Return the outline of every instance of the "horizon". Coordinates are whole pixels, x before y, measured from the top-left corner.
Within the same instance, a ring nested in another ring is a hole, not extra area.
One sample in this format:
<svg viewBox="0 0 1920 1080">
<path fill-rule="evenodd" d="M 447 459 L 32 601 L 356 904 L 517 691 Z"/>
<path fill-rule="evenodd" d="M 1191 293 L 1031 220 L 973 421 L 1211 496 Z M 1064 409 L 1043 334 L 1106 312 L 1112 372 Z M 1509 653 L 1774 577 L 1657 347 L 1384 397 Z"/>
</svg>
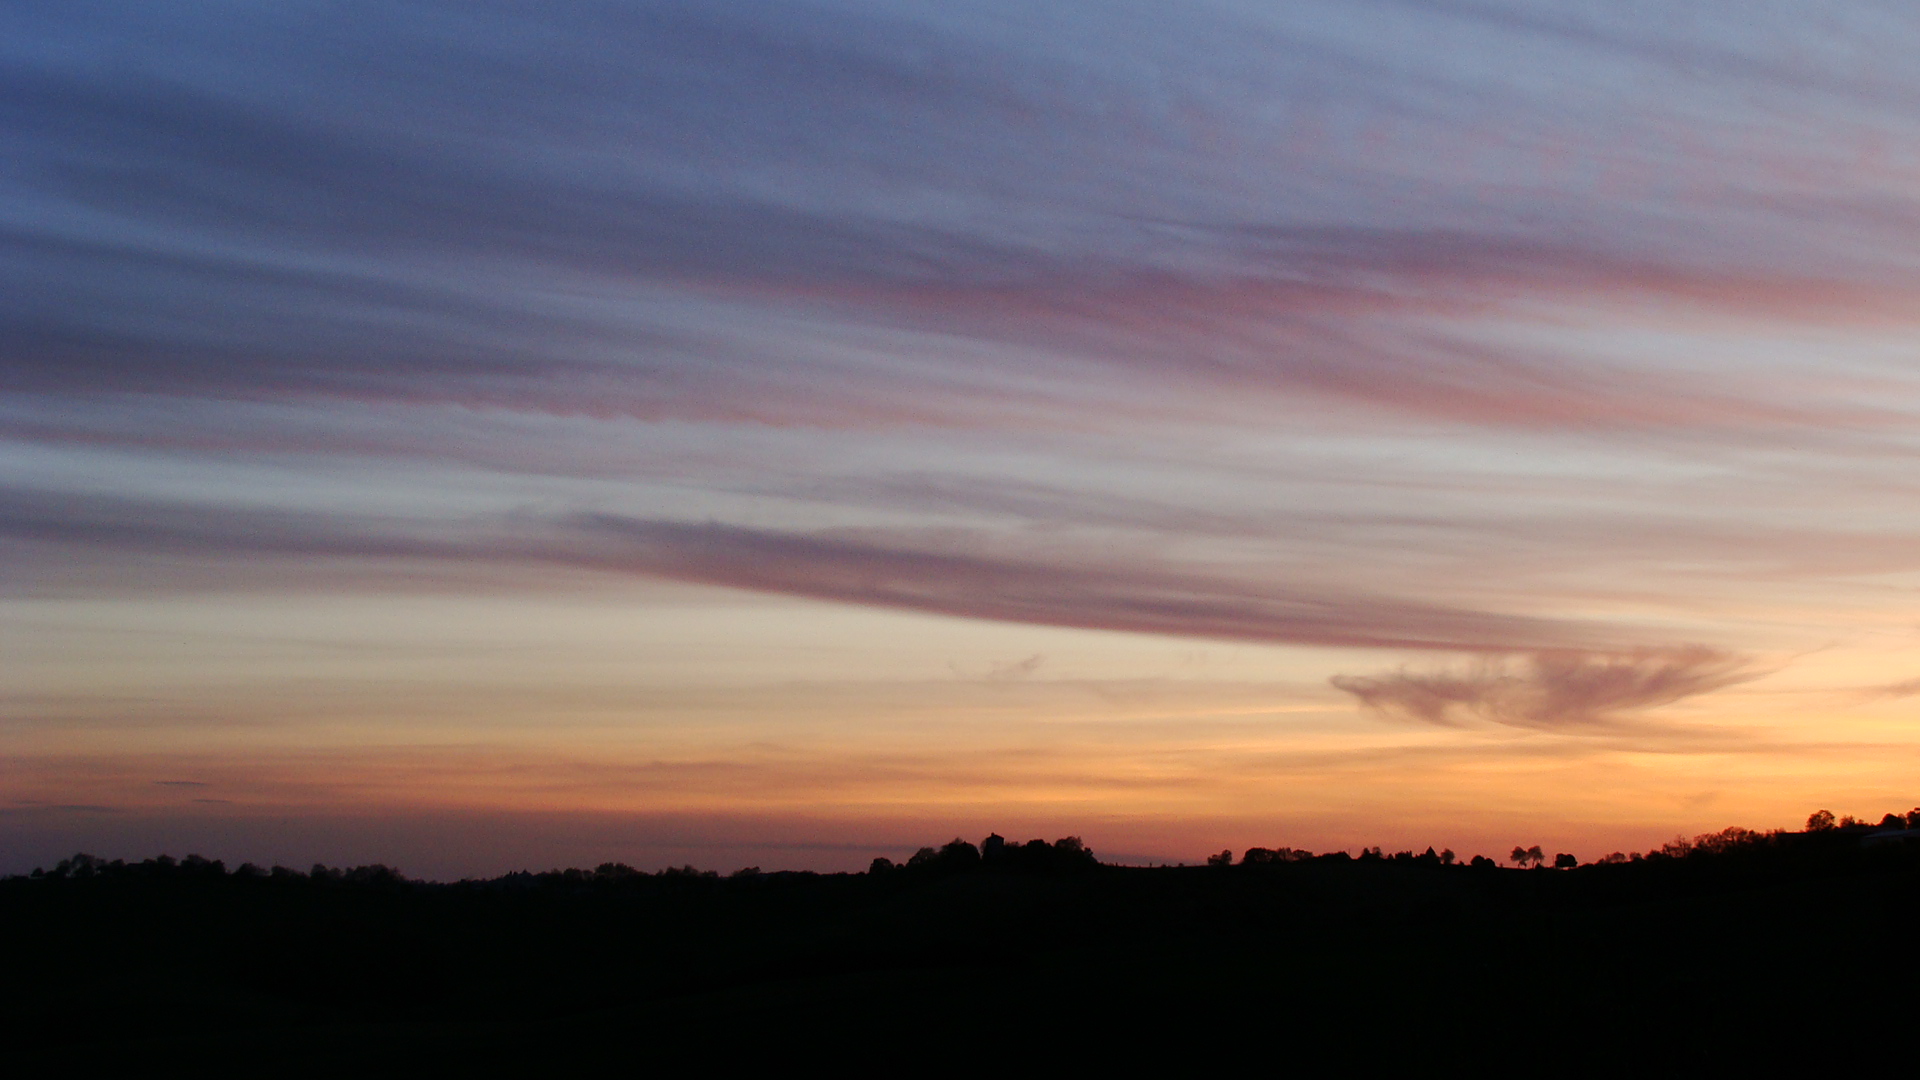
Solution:
<svg viewBox="0 0 1920 1080">
<path fill-rule="evenodd" d="M 1191 863 L 1224 846 L 1503 852 L 1518 842 L 1590 858 L 1725 828 L 1799 821 L 1809 807 L 1913 806 L 1920 755 L 1920 116 L 1920 14 L 1859 0 L 1821 7 L 1480 2 L 1101 4 L 746 2 L 723 7 L 595 0 L 552 12 L 501 2 L 257 6 L 19 4 L 0 17 L 0 327 L 0 876 L 86 851 L 112 860 L 192 851 L 233 864 L 386 864 L 439 880 L 555 864 L 845 870 L 955 835 L 1079 836 L 1104 859 Z"/>
<path fill-rule="evenodd" d="M 978 843 L 957 836 L 947 843 L 923 844 L 909 857 L 876 856 L 858 869 L 764 869 L 757 864 L 724 871 L 719 867 L 669 864 L 651 870 L 613 861 L 550 866 L 542 871 L 529 865 L 490 876 L 437 877 L 408 874 L 405 868 L 385 864 L 288 866 L 277 862 L 262 864 L 247 859 L 228 869 L 228 859 L 190 852 L 178 859 L 164 852 L 144 859 L 113 859 L 82 851 L 26 874 L 0 873 L 0 879 L 66 875 L 70 865 L 209 866 L 229 873 L 280 876 L 283 870 L 316 877 L 348 871 L 377 870 L 402 880 L 430 884 L 495 881 L 512 876 L 590 873 L 600 876 L 667 876 L 693 874 L 709 878 L 788 873 L 815 874 L 873 873 L 917 864 L 922 861 L 941 862 L 957 847 L 967 849 L 969 861 L 995 855 L 994 841 L 1013 851 L 1040 843 L 1088 860 L 1086 864 L 1126 869 L 1183 869 L 1331 859 L 1406 861 L 1461 867 L 1507 869 L 1559 869 L 1617 864 L 1702 853 L 1720 853 L 1756 843 L 1769 844 L 1787 838 L 1865 830 L 1863 837 L 1887 836 L 1895 829 L 1908 842 L 1920 828 L 1920 806 L 1906 812 L 1888 812 L 1877 822 L 1850 814 L 1837 816 L 1825 808 L 1810 814 L 1802 829 L 1779 828 L 1755 830 L 1737 826 L 1691 837 L 1680 836 L 1647 851 L 1616 851 L 1586 859 L 1567 853 L 1547 853 L 1538 843 L 1529 850 L 1517 844 L 1504 861 L 1478 852 L 1437 851 L 1434 845 L 1390 851 L 1377 844 L 1355 853 L 1344 848 L 1316 852 L 1302 849 L 1254 847 L 1242 850 L 1236 858 L 1232 848 L 1191 861 L 1153 858 L 1103 858 L 1077 835 L 1052 840 L 990 834 Z"/>
</svg>

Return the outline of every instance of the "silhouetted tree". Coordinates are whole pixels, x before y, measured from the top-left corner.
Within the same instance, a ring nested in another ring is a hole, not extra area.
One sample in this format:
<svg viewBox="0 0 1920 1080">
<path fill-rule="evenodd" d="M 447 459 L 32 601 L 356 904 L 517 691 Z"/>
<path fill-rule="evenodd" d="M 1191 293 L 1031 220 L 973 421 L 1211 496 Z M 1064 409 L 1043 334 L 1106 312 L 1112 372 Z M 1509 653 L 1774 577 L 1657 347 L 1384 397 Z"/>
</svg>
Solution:
<svg viewBox="0 0 1920 1080">
<path fill-rule="evenodd" d="M 1738 826 L 1726 828 L 1717 833 L 1700 834 L 1691 840 L 1690 851 L 1716 854 L 1770 842 L 1771 836 Z"/>
<path fill-rule="evenodd" d="M 225 875 L 224 863 L 220 860 L 210 860 L 197 854 L 190 854 L 181 861 L 180 868 L 183 872 L 193 873 L 195 876 L 220 877 Z"/>
<path fill-rule="evenodd" d="M 89 878 L 108 865 L 104 859 L 85 853 L 78 853 L 57 863 L 51 872 L 36 869 L 35 875 L 59 878 L 73 877 L 80 878 Z"/>
<path fill-rule="evenodd" d="M 946 870 L 961 870 L 979 866 L 981 859 L 979 849 L 963 839 L 956 838 L 939 849 L 921 848 L 908 862 L 909 867 L 934 866 Z"/>
<path fill-rule="evenodd" d="M 1069 867 L 1089 867 L 1098 865 L 1094 852 L 1077 836 L 1067 836 L 1055 840 L 1052 845 L 1053 863 L 1058 866 Z"/>
<path fill-rule="evenodd" d="M 1457 857 L 1455 853 L 1450 849 L 1444 849 L 1439 854 L 1439 860 L 1443 866 L 1451 866 L 1455 864 Z"/>
<path fill-rule="evenodd" d="M 342 875 L 344 880 L 357 884 L 369 884 L 392 885 L 405 883 L 407 879 L 397 869 L 381 864 L 373 864 L 351 868 Z"/>
<path fill-rule="evenodd" d="M 658 872 L 655 876 L 663 878 L 699 879 L 710 879 L 719 877 L 717 871 L 702 871 L 688 864 L 680 867 L 667 867 Z"/>
<path fill-rule="evenodd" d="M 1683 858 L 1692 853 L 1694 846 L 1693 841 L 1683 836 L 1676 836 L 1673 840 L 1669 841 L 1650 854 L 1668 858 Z"/>
<path fill-rule="evenodd" d="M 1554 856 L 1553 866 L 1557 869 L 1571 869 L 1578 867 L 1578 859 L 1570 853 L 1559 853 Z"/>
<path fill-rule="evenodd" d="M 1310 851 L 1285 847 L 1270 849 L 1257 847 L 1247 849 L 1241 860 L 1242 864 L 1261 864 L 1303 861 L 1316 857 Z"/>
<path fill-rule="evenodd" d="M 868 869 L 869 874 L 881 874 L 895 870 L 895 864 L 887 857 L 881 856 L 873 859 Z"/>
<path fill-rule="evenodd" d="M 1836 825 L 1835 816 L 1831 811 L 1823 809 L 1815 812 L 1808 817 L 1806 824 L 1807 831 L 1814 832 L 1833 829 Z"/>
<path fill-rule="evenodd" d="M 1217 854 L 1207 856 L 1206 862 L 1208 866 L 1217 867 L 1231 866 L 1233 862 L 1233 853 L 1231 849 L 1227 849 Z"/>
</svg>

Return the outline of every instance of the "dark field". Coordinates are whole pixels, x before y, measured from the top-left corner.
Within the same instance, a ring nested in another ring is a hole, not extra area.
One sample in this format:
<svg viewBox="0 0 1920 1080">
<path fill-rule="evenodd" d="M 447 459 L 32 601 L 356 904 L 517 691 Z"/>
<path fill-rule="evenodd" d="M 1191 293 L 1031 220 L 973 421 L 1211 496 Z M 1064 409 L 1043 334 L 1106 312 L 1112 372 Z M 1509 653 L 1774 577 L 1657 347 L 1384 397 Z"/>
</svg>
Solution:
<svg viewBox="0 0 1920 1080">
<path fill-rule="evenodd" d="M 548 1061 L 710 1061 L 910 1054 L 938 1062 L 1009 1055 L 1076 1058 L 1246 1053 L 1295 1061 L 1333 1046 L 1353 1061 L 1430 1060 L 1435 1056 L 1683 1066 L 1895 1035 L 1912 1005 L 1920 842 L 1863 847 L 1856 831 L 1767 835 L 1686 854 L 1564 870 L 1442 866 L 1435 859 L 1326 857 L 1243 865 L 1148 869 L 1102 866 L 1072 851 L 982 860 L 957 846 L 919 864 L 855 875 L 637 873 L 620 866 L 453 884 L 412 883 L 387 870 L 235 872 L 202 860 L 106 866 L 79 861 L 54 874 L 0 881 L 7 958 L 7 1046 L 15 1058 L 123 1055 L 135 1060 L 277 1061 L 284 1071 L 372 1062 L 479 1066 Z"/>
</svg>

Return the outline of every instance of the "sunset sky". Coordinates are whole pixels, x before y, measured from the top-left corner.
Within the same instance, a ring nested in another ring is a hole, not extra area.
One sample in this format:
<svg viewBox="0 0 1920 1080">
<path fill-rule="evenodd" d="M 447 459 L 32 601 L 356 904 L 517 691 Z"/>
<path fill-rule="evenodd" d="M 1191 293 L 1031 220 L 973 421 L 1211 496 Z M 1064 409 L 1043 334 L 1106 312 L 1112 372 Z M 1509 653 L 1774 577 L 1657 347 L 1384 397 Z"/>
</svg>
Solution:
<svg viewBox="0 0 1920 1080">
<path fill-rule="evenodd" d="M 1081 835 L 1103 860 L 1191 862 L 1226 847 L 1441 847 L 1499 857 L 1517 843 L 1591 858 L 1721 826 L 1790 827 L 1816 808 L 1875 816 L 1920 802 L 1920 11 L 1901 2 L 1055 2 L 48 2 L 6 4 L 0 31 L 0 874 L 85 850 L 112 859 L 194 851 L 236 863 L 386 863 L 432 878 L 601 863 L 848 870 L 954 837 Z"/>
</svg>

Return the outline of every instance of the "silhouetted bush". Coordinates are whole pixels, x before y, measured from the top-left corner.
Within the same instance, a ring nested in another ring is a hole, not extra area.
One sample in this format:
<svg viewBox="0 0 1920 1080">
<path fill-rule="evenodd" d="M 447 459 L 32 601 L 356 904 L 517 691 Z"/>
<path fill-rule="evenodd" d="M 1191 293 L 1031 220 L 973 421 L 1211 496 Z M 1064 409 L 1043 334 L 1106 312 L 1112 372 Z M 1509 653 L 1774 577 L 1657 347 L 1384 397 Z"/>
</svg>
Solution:
<svg viewBox="0 0 1920 1080">
<path fill-rule="evenodd" d="M 672 879 L 714 879 L 718 877 L 717 871 L 702 871 L 690 865 L 684 865 L 680 867 L 668 867 L 659 871 L 656 876 L 661 878 Z"/>
<path fill-rule="evenodd" d="M 1285 863 L 1304 861 L 1314 858 L 1314 852 L 1286 847 L 1274 849 L 1257 847 L 1248 849 L 1242 854 L 1241 865 L 1255 865 Z"/>
<path fill-rule="evenodd" d="M 1092 868 L 1098 865 L 1093 853 L 1078 837 L 1068 836 L 1050 843 L 1037 837 L 1022 844 L 1014 844 L 995 834 L 990 834 L 979 847 L 981 865 L 989 869 L 1028 872 L 1054 872 Z M 962 860 L 951 865 L 961 869 L 967 864 Z"/>
</svg>

